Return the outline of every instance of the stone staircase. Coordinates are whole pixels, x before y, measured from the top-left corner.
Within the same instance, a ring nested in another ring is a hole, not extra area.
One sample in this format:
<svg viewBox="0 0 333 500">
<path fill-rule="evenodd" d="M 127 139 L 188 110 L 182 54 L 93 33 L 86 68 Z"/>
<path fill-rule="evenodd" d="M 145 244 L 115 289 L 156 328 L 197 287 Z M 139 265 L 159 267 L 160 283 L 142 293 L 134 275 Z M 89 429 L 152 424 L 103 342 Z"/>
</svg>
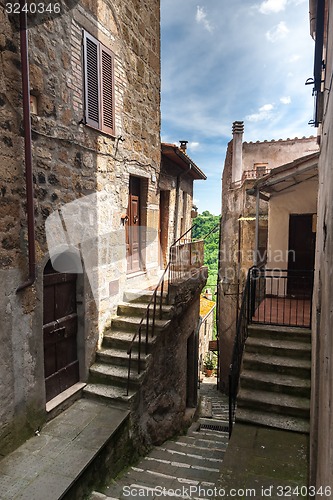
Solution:
<svg viewBox="0 0 333 500">
<path fill-rule="evenodd" d="M 309 432 L 310 401 L 311 355 L 311 329 L 261 325 L 249 325 L 249 336 L 246 342 L 240 381 L 240 389 L 237 400 L 236 421 L 250 423 L 299 432 Z"/>
<path fill-rule="evenodd" d="M 153 292 L 132 290 L 124 293 L 124 302 L 118 305 L 117 314 L 112 320 L 110 326 L 105 330 L 101 349 L 97 350 L 95 363 L 90 368 L 89 382 L 84 390 L 84 397 L 98 399 L 110 403 L 114 406 L 129 407 L 134 401 L 139 388 L 145 376 L 145 371 L 150 359 L 152 347 L 159 333 L 170 324 L 170 319 L 173 313 L 173 307 L 166 304 L 166 295 L 164 294 L 162 301 L 162 319 L 155 319 L 155 334 L 153 340 L 149 334 L 148 353 L 145 353 L 145 327 L 142 331 L 141 366 L 141 371 L 138 375 L 138 352 L 139 338 L 136 339 L 133 350 L 131 370 L 130 390 L 127 397 L 128 362 L 129 358 L 127 352 L 140 322 L 145 313 Z"/>
<path fill-rule="evenodd" d="M 156 498 L 160 496 L 161 489 L 165 488 L 163 498 L 202 498 L 206 496 L 203 492 L 213 489 L 219 477 L 219 473 L 228 444 L 228 433 L 221 424 L 220 420 L 209 420 L 201 418 L 196 423 L 192 424 L 186 435 L 167 441 L 163 445 L 156 447 L 134 467 L 129 468 L 112 484 L 105 489 L 105 495 L 94 491 L 88 500 L 120 500 L 130 497 Z M 215 424 L 215 431 L 205 428 Z"/>
</svg>

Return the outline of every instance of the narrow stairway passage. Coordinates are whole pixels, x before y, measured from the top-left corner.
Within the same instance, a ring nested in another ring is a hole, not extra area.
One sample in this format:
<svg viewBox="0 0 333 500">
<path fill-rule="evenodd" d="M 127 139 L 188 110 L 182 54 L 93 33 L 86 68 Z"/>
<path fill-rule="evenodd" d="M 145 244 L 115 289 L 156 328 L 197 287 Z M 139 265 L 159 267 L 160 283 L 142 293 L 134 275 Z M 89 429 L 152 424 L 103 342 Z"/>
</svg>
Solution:
<svg viewBox="0 0 333 500">
<path fill-rule="evenodd" d="M 189 429 L 186 435 L 170 440 L 155 448 L 135 466 L 131 467 L 118 477 L 116 481 L 106 487 L 103 493 L 95 492 L 91 494 L 90 500 L 115 500 L 137 498 L 198 498 L 202 499 L 212 496 L 211 492 L 215 488 L 223 461 L 223 457 L 228 445 L 228 399 L 216 389 L 216 377 L 205 378 L 200 387 L 201 405 L 200 417 Z"/>
</svg>

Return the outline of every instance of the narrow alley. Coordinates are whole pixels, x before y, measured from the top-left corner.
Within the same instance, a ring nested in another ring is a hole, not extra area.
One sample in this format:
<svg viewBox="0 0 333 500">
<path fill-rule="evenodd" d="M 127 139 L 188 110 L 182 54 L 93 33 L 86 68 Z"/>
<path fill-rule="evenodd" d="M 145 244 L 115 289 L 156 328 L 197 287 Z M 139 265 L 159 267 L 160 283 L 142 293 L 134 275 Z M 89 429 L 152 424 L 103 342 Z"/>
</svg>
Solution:
<svg viewBox="0 0 333 500">
<path fill-rule="evenodd" d="M 153 499 L 158 498 L 162 495 L 166 498 L 200 498 L 211 497 L 216 484 L 223 459 L 228 443 L 228 399 L 216 389 L 216 377 L 205 378 L 202 382 L 200 388 L 201 401 L 199 418 L 189 429 L 186 435 L 176 437 L 156 447 L 136 465 L 129 468 L 120 474 L 118 478 L 106 487 L 103 493 L 95 492 L 90 496 L 90 500 L 110 500 L 141 497 Z"/>
</svg>

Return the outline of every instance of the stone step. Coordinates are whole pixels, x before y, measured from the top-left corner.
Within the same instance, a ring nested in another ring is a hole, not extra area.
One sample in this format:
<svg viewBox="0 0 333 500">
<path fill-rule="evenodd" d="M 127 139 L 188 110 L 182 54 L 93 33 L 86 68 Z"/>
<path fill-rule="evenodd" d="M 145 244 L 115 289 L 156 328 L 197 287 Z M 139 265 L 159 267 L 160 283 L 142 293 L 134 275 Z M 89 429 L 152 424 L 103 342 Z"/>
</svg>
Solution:
<svg viewBox="0 0 333 500">
<path fill-rule="evenodd" d="M 136 390 L 130 389 L 128 397 L 126 394 L 126 387 L 121 387 L 113 386 L 102 384 L 87 384 L 84 389 L 83 394 L 85 398 L 90 399 L 99 400 L 106 403 L 112 403 L 112 405 L 122 408 L 128 408 L 129 406 L 134 400 L 137 394 Z"/>
<path fill-rule="evenodd" d="M 276 372 L 294 376 L 302 377 L 309 379 L 311 375 L 311 361 L 309 360 L 287 358 L 281 356 L 265 355 L 252 353 L 244 351 L 243 360 L 243 369 L 246 369 L 259 371 Z"/>
<path fill-rule="evenodd" d="M 311 359 L 311 344 L 299 341 L 283 340 L 267 338 L 255 337 L 252 336 L 248 338 L 246 342 L 245 349 L 248 352 L 281 356 L 286 357 L 307 359 Z"/>
<path fill-rule="evenodd" d="M 167 476 L 175 478 L 179 478 L 192 481 L 203 481 L 214 482 L 219 477 L 219 467 L 213 466 L 209 467 L 185 464 L 180 462 L 170 462 L 166 460 L 149 459 L 147 456 L 145 459 L 141 460 L 139 466 L 131 469 L 142 474 L 148 473 L 150 476 L 154 475 L 157 479 L 160 474 L 160 477 Z"/>
<path fill-rule="evenodd" d="M 279 413 L 282 415 L 287 415 L 299 417 L 306 419 L 310 417 L 310 399 L 283 394 L 279 394 L 265 391 L 251 390 L 241 388 L 237 400 L 237 408 L 246 408 L 256 410 L 261 410 L 273 413 Z"/>
<path fill-rule="evenodd" d="M 301 396 L 310 398 L 310 393 L 311 383 L 310 379 L 301 378 L 274 372 L 264 372 L 252 370 L 243 370 L 241 374 L 240 385 L 242 388 L 251 389 L 256 389 L 266 391 L 271 391 L 275 392 Z"/>
<path fill-rule="evenodd" d="M 128 378 L 128 368 L 124 366 L 111 366 L 107 364 L 99 363 L 94 363 L 90 368 L 90 372 L 89 383 L 96 384 L 115 385 L 119 387 L 126 387 Z M 138 374 L 137 370 L 133 369 L 131 371 L 130 383 L 130 387 L 134 388 L 138 387 L 144 376 L 144 371 Z"/>
<path fill-rule="evenodd" d="M 139 316 L 117 316 L 111 320 L 111 330 L 122 331 L 134 332 L 138 329 L 141 319 Z M 155 335 L 160 331 L 169 326 L 171 320 L 163 320 L 155 319 Z M 143 325 L 142 329 L 142 333 L 145 334 L 146 323 L 146 319 L 144 319 L 142 325 Z M 152 323 L 150 320 L 149 329 L 149 335 L 151 334 L 152 328 Z"/>
<path fill-rule="evenodd" d="M 280 415 L 267 412 L 259 411 L 252 409 L 238 407 L 236 413 L 236 422 L 248 423 L 263 426 L 303 433 L 309 433 L 310 427 L 309 420 L 293 416 Z"/>
<path fill-rule="evenodd" d="M 196 446 L 192 443 L 175 441 L 168 441 L 168 450 L 171 450 L 184 453 L 191 454 L 202 455 L 207 454 L 207 446 Z M 221 453 L 223 453 L 227 450 L 228 442 L 220 444 L 218 448 L 209 448 L 209 457 L 214 458 L 221 458 Z"/>
<path fill-rule="evenodd" d="M 126 353 L 133 339 L 135 332 L 117 331 L 112 331 L 109 329 L 107 329 L 104 334 L 103 340 L 102 344 L 103 348 L 113 348 L 126 351 Z M 145 333 L 142 332 L 141 345 L 142 346 L 141 351 L 142 354 L 145 354 L 146 344 L 146 340 Z M 148 342 L 148 353 L 150 353 L 152 349 L 152 346 L 157 337 L 152 338 L 149 335 Z M 139 336 L 137 335 L 136 339 L 133 344 L 133 352 L 137 352 L 139 344 Z"/>
<path fill-rule="evenodd" d="M 154 291 L 149 290 L 134 289 L 125 291 L 124 296 L 124 301 L 130 303 L 145 303 L 148 305 L 153 295 Z M 162 298 L 162 300 L 163 304 L 167 304 L 167 294 L 168 293 L 164 292 Z M 161 295 L 160 291 L 157 292 L 158 299 Z"/>
<path fill-rule="evenodd" d="M 298 341 L 306 343 L 311 343 L 311 329 L 298 327 L 289 327 L 270 325 L 265 325 L 253 324 L 248 326 L 249 337 L 254 337 L 269 338 L 273 340 L 283 340 Z"/>
<path fill-rule="evenodd" d="M 147 312 L 148 303 L 139 303 L 123 302 L 118 305 L 117 312 L 118 316 L 140 316 L 140 320 Z M 156 318 L 160 319 L 170 319 L 172 316 L 174 311 L 174 307 L 170 305 L 163 304 L 161 312 L 162 317 L 160 318 L 160 310 L 159 303 L 157 303 L 156 308 Z M 154 308 L 153 304 L 149 308 L 150 314 L 151 318 Z"/>
<path fill-rule="evenodd" d="M 127 354 L 127 350 L 114 348 L 108 348 L 102 347 L 96 354 L 96 362 L 101 363 L 109 364 L 115 366 L 123 366 L 128 367 L 129 361 L 129 355 Z M 141 358 L 140 365 L 142 370 L 146 369 L 148 362 L 150 358 L 150 354 L 146 356 L 144 352 L 141 354 Z M 132 356 L 131 364 L 133 369 L 138 367 L 138 354 L 136 351 Z"/>
<path fill-rule="evenodd" d="M 177 438 L 177 444 L 183 444 L 189 446 L 197 447 L 203 449 L 210 449 L 219 450 L 223 449 L 224 445 L 227 444 L 227 439 L 212 439 L 211 437 L 207 438 L 206 436 L 200 436 L 201 433 L 197 433 L 197 436 L 188 436 L 188 435 Z"/>
<path fill-rule="evenodd" d="M 220 464 L 223 462 L 223 458 L 213 458 L 208 456 L 201 453 L 188 453 L 176 451 L 168 448 L 167 443 L 165 447 L 164 445 L 154 449 L 149 455 L 149 457 L 154 458 L 161 459 L 173 462 L 177 462 L 189 464 L 199 465 L 203 465 L 209 467 L 215 464 Z"/>
</svg>

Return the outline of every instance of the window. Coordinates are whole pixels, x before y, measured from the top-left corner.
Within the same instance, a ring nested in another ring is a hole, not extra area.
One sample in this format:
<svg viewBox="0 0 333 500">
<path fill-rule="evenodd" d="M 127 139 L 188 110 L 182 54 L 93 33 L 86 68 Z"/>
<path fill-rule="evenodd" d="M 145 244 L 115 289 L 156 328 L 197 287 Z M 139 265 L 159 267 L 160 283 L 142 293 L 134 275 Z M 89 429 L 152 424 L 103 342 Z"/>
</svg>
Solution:
<svg viewBox="0 0 333 500">
<path fill-rule="evenodd" d="M 114 118 L 114 57 L 113 53 L 92 36 L 84 31 L 83 45 L 84 49 L 84 77 L 85 99 L 85 123 L 108 134 L 115 135 Z"/>
<path fill-rule="evenodd" d="M 256 176 L 257 178 L 265 176 L 268 172 L 268 163 L 255 163 L 254 166 L 254 168 L 256 172 Z"/>
</svg>

